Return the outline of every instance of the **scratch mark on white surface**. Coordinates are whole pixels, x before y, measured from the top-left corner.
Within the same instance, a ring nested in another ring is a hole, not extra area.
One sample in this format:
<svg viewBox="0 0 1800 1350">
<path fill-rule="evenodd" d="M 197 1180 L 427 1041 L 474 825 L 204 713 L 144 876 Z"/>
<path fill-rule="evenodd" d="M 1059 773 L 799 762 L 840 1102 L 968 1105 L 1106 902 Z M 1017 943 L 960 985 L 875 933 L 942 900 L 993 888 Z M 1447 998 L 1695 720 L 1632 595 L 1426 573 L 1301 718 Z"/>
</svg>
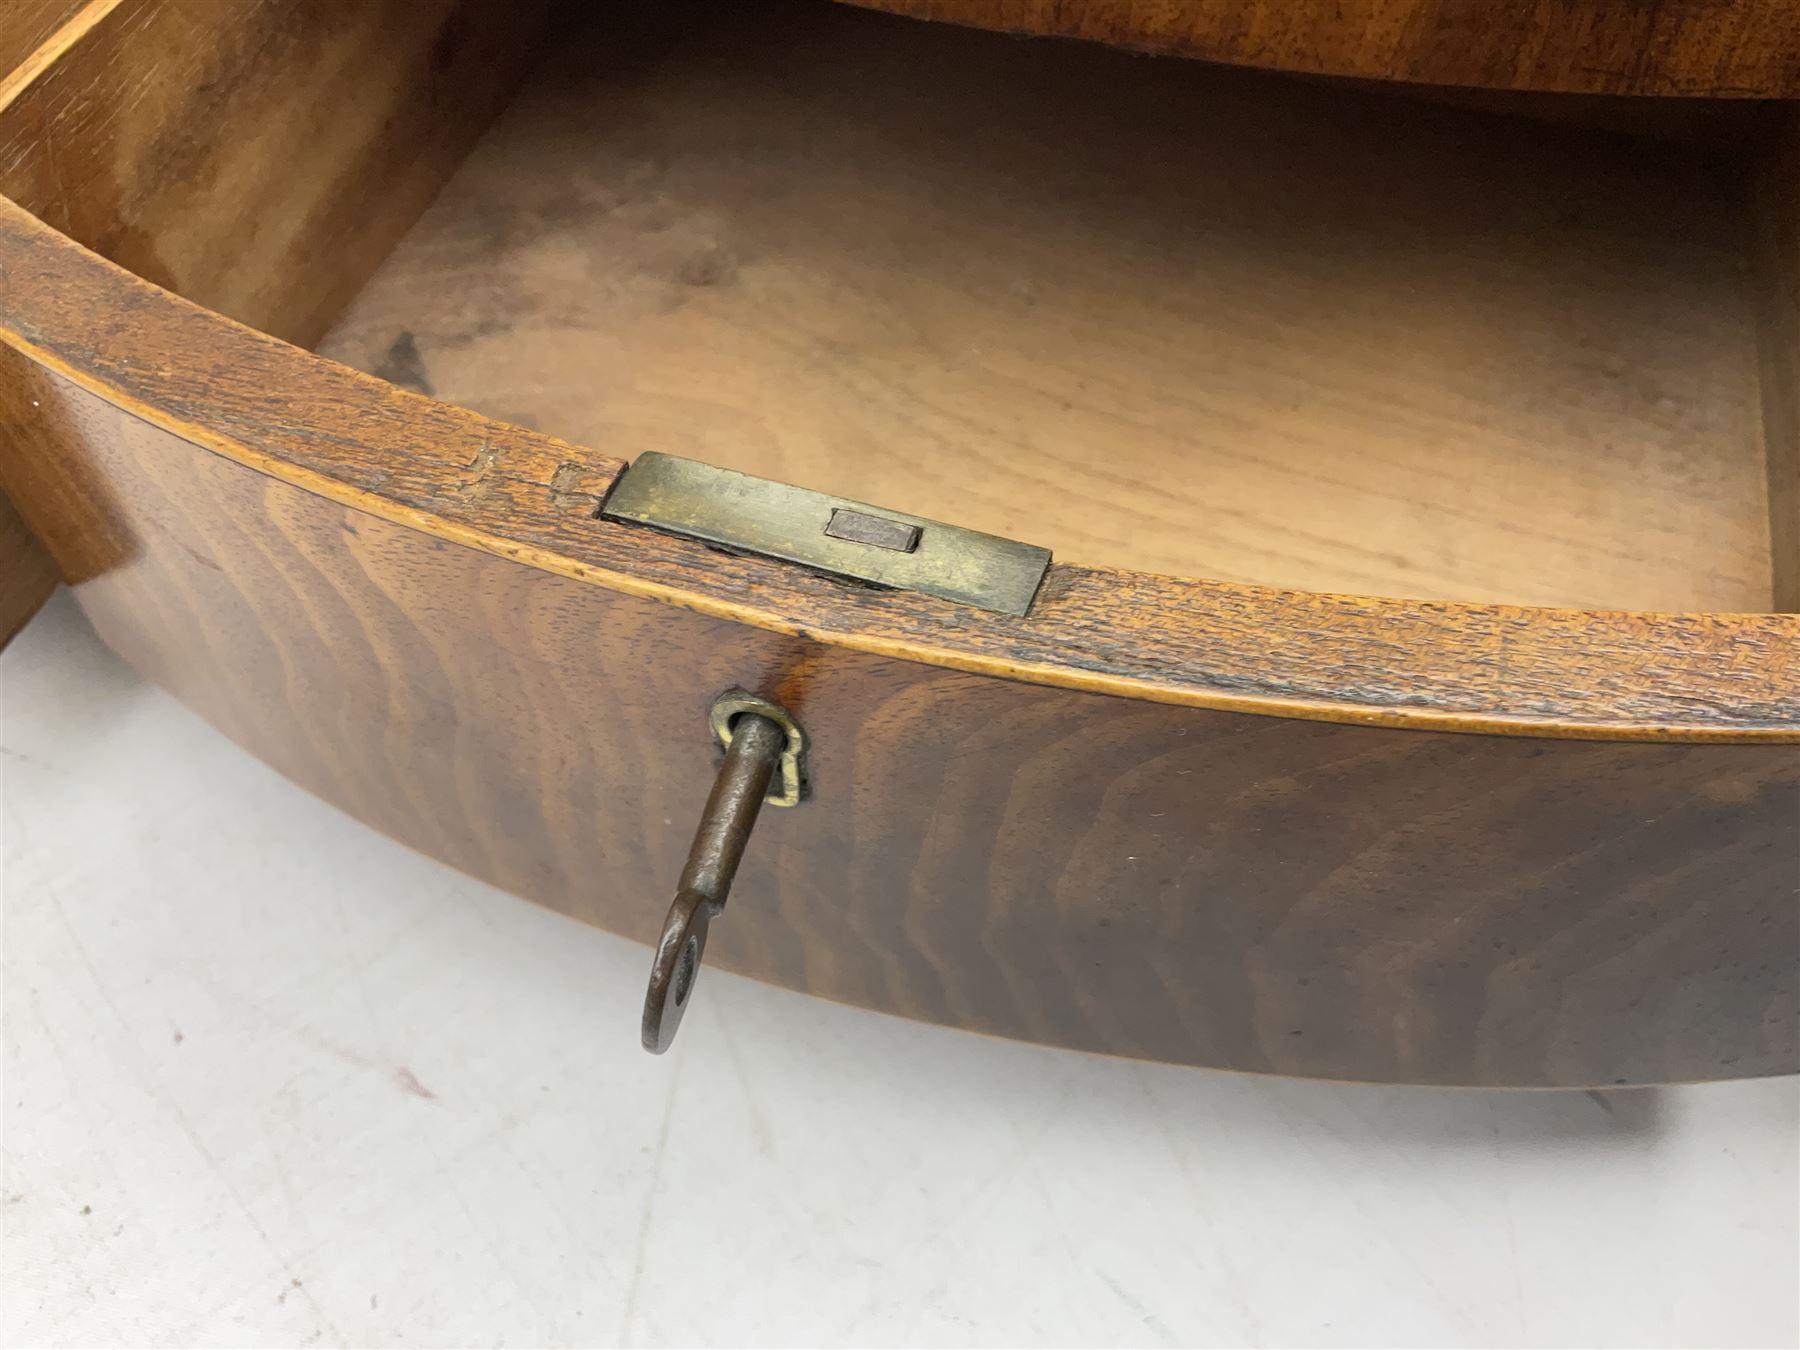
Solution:
<svg viewBox="0 0 1800 1350">
<path fill-rule="evenodd" d="M 269 1026 L 312 1049 L 360 1069 L 386 1075 L 401 1092 L 427 1100 L 437 1100 L 438 1094 L 419 1079 L 411 1068 L 339 1043 L 310 1026 L 296 1021 L 272 1008 L 243 998 L 231 986 L 213 983 L 204 970 L 194 970 L 190 977 L 209 988 L 222 1003 L 234 1003 L 241 1011 L 261 1017 Z M 278 1091 L 289 1091 L 305 1072 L 303 1065 L 297 1068 L 281 1085 Z M 379 1029 L 371 1024 L 367 1027 L 373 1037 L 380 1039 Z M 176 1042 L 184 1038 L 177 1028 Z"/>
<path fill-rule="evenodd" d="M 183 1107 L 151 1063 L 144 1059 L 130 1023 L 119 1007 L 110 988 L 93 961 L 67 911 L 57 887 L 44 877 L 43 893 L 48 898 L 80 962 L 92 980 L 100 999 L 121 1030 L 121 1044 L 133 1048 L 139 1082 L 167 1107 L 177 1125 L 269 1255 L 290 1276 L 318 1323 L 314 1336 L 327 1331 L 335 1343 L 347 1343 L 312 1294 L 291 1273 L 291 1263 L 251 1209 L 204 1140 Z"/>
<path fill-rule="evenodd" d="M 400 1065 L 394 1070 L 393 1077 L 397 1085 L 405 1092 L 425 1100 L 437 1100 L 437 1094 L 422 1083 L 410 1068 Z"/>
<path fill-rule="evenodd" d="M 681 1072 L 685 1064 L 685 1054 L 670 1075 L 661 1124 L 650 1171 L 636 1245 L 632 1272 L 623 1305 L 619 1327 L 613 1343 L 620 1345 L 626 1344 L 635 1312 L 656 1212 L 662 1172 Z"/>
<path fill-rule="evenodd" d="M 1512 1201 L 1506 1175 L 1506 1166 L 1496 1105 L 1493 1098 L 1489 1097 L 1487 1102 L 1492 1143 L 1492 1152 L 1498 1180 L 1499 1203 L 1504 1220 L 1510 1271 L 1514 1292 L 1513 1307 L 1518 1334 L 1522 1337 L 1525 1329 L 1525 1299 Z"/>
<path fill-rule="evenodd" d="M 774 1154 L 773 1137 L 765 1118 L 752 1080 L 743 1065 L 741 1050 L 731 1028 L 731 1019 L 719 1011 L 719 1000 L 715 998 L 709 1006 L 713 1011 L 713 1018 L 743 1092 L 752 1132 L 759 1155 L 770 1157 Z"/>
<path fill-rule="evenodd" d="M 1104 1271 L 1097 1271 L 1101 1280 L 1133 1315 L 1137 1317 L 1142 1325 L 1166 1345 L 1176 1345 L 1179 1339 L 1170 1327 L 1156 1316 L 1109 1274 Z"/>
<path fill-rule="evenodd" d="M 59 765 L 41 760 L 5 745 L 0 745 L 0 756 L 4 756 L 34 768 L 60 774 L 66 771 Z"/>
<path fill-rule="evenodd" d="M 565 1245 L 570 1251 L 580 1246 L 581 1239 L 576 1226 L 567 1210 L 566 1191 L 559 1187 L 554 1189 L 545 1185 L 530 1162 L 522 1156 L 516 1140 L 512 1138 L 501 1138 L 497 1144 L 512 1164 L 516 1176 L 535 1193 L 542 1205 L 542 1211 L 548 1221 L 556 1224 L 562 1232 Z M 559 1160 L 554 1166 L 561 1167 L 563 1163 Z"/>
<path fill-rule="evenodd" d="M 469 1233 L 478 1240 L 490 1263 L 505 1274 L 507 1283 L 518 1289 L 530 1289 L 533 1283 L 529 1271 L 519 1263 L 530 1259 L 527 1253 L 496 1230 L 491 1209 L 483 1204 L 472 1204 L 465 1192 L 461 1177 L 457 1177 L 449 1183 L 447 1190 L 466 1220 Z M 502 1336 L 493 1342 L 496 1347 L 507 1345 L 506 1337 Z M 421 1306 L 415 1302 L 414 1310 Z"/>
<path fill-rule="evenodd" d="M 353 937 L 343 893 L 333 888 L 331 895 L 331 913 L 342 941 L 342 968 L 356 998 L 363 1008 L 366 1031 L 384 1059 L 391 1057 L 390 1040 L 364 977 L 367 967 L 357 959 L 362 944 Z M 395 1081 L 404 1089 L 410 1090 L 404 1078 L 410 1078 L 415 1086 L 418 1082 L 404 1066 L 396 1066 Z"/>
<path fill-rule="evenodd" d="M 1382 1212 L 1371 1207 L 1356 1185 L 1335 1182 L 1336 1197 L 1355 1212 L 1357 1224 L 1368 1246 L 1386 1251 L 1405 1266 L 1418 1287 L 1417 1301 L 1428 1304 L 1437 1314 L 1456 1327 L 1459 1343 L 1480 1339 L 1477 1323 L 1465 1300 L 1450 1296 L 1430 1264 L 1420 1258 L 1415 1247 L 1406 1240 L 1406 1234 L 1395 1230 Z M 1305 1133 L 1293 1129 L 1286 1121 L 1284 1112 L 1282 1123 L 1321 1175 L 1331 1175 L 1330 1165 Z M 1328 1136 L 1333 1127 L 1329 1119 L 1307 1111 L 1306 1116 L 1318 1130 Z"/>
<path fill-rule="evenodd" d="M 1132 1066 L 1131 1079 L 1140 1100 L 1146 1104 L 1167 1152 L 1193 1205 L 1193 1210 L 1213 1235 L 1219 1235 L 1218 1226 L 1207 1217 L 1207 1186 L 1204 1178 L 1197 1174 L 1161 1103 L 1152 1089 L 1153 1078 L 1141 1066 Z M 1254 1300 L 1247 1294 L 1249 1283 L 1230 1256 L 1228 1241 L 1218 1240 L 1210 1244 L 1218 1288 L 1237 1313 L 1239 1323 L 1247 1329 L 1244 1338 L 1247 1345 L 1265 1344 L 1263 1324 Z"/>
</svg>

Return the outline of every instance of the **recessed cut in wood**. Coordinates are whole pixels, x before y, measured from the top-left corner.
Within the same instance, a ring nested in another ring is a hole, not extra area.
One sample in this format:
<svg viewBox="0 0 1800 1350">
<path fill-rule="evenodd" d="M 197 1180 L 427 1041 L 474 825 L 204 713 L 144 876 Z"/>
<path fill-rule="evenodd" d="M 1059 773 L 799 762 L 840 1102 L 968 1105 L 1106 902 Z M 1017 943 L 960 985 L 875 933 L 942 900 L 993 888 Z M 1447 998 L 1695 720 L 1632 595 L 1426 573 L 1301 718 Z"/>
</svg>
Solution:
<svg viewBox="0 0 1800 1350">
<path fill-rule="evenodd" d="M 824 531 L 829 537 L 896 552 L 909 553 L 917 549 L 922 528 L 859 510 L 841 507 L 833 509 Z"/>
</svg>

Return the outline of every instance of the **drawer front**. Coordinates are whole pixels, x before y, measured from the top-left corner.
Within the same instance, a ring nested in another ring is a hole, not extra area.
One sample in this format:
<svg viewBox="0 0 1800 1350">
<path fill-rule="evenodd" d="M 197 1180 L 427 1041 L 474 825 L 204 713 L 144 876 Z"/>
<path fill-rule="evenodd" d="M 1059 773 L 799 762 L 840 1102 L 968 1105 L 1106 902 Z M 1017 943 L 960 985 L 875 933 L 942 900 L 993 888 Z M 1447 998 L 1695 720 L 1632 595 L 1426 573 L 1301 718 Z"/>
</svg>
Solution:
<svg viewBox="0 0 1800 1350">
<path fill-rule="evenodd" d="M 1800 620 L 1791 615 L 1633 614 L 1340 597 L 1059 564 L 1024 615 L 986 613 L 925 595 L 877 589 L 598 517 L 622 461 L 397 390 L 244 329 L 120 272 L 0 201 L 0 483 L 113 647 L 257 756 L 370 825 L 505 889 L 645 941 L 656 938 L 718 760 L 707 711 L 734 687 L 776 702 L 805 724 L 811 799 L 760 822 L 707 961 L 849 1003 L 1012 1037 L 1202 1065 L 1381 1081 L 1569 1086 L 1768 1074 L 1796 1068 L 1796 864 L 1800 857 Z"/>
<path fill-rule="evenodd" d="M 1573 1086 L 1764 1074 L 1795 1068 L 1796 821 L 1800 819 L 1800 756 L 1790 744 L 1663 744 L 1432 732 L 1186 707 L 962 672 L 750 627 L 514 561 L 263 475 L 21 361 L 8 384 L 28 452 L 10 465 L 15 488 L 108 643 L 261 759 L 372 826 L 503 888 L 644 941 L 653 939 L 717 761 L 706 710 L 721 690 L 740 685 L 791 708 L 811 737 L 811 800 L 761 823 L 708 962 L 841 1001 L 1011 1037 L 1200 1065 L 1380 1081 Z"/>
</svg>

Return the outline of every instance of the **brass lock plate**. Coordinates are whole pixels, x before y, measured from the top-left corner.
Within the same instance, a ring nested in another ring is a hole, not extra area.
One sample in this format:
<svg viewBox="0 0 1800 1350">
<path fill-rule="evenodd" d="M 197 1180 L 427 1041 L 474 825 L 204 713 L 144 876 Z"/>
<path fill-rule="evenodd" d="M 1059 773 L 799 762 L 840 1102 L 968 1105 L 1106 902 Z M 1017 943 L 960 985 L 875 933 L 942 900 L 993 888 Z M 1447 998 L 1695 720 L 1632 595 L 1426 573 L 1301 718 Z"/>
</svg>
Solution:
<svg viewBox="0 0 1800 1350">
<path fill-rule="evenodd" d="M 916 592 L 994 612 L 1023 617 L 1028 612 L 1052 557 L 1047 549 L 658 452 L 645 452 L 636 458 L 611 492 L 600 513 L 603 519 L 637 523 L 733 550 L 774 558 L 882 586 Z"/>
</svg>

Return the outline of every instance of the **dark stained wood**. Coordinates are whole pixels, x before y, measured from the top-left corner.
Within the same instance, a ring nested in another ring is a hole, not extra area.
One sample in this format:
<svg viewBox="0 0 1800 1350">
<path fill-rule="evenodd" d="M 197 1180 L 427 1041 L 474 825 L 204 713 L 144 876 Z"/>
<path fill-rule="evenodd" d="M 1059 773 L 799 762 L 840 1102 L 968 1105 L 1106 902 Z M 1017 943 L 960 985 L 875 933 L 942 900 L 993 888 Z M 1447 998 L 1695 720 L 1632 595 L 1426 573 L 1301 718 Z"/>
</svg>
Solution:
<svg viewBox="0 0 1800 1350">
<path fill-rule="evenodd" d="M 1759 305 L 1764 425 L 1775 609 L 1800 612 L 1800 108 L 1788 108 L 1773 129 L 1758 168 L 1755 289 Z"/>
<path fill-rule="evenodd" d="M 73 13 L 55 59 L 10 90 L 0 83 L 0 191 L 73 238 L 141 275 L 222 313 L 298 343 L 314 342 L 431 197 L 521 76 L 547 6 L 539 3 L 497 5 L 470 0 L 100 0 Z"/>
<path fill-rule="evenodd" d="M 63 51 L 76 32 L 100 19 L 117 0 L 5 0 L 0 5 L 0 110 L 4 107 Z M 4 495 L 0 493 L 0 647 L 4 647 L 49 595 L 57 580 L 55 568 Z M 85 16 L 61 42 L 57 40 L 78 16 Z"/>
<path fill-rule="evenodd" d="M 1382 94 L 1440 108 L 1452 108 L 1567 128 L 1606 132 L 1633 139 L 1702 148 L 1719 158 L 1745 159 L 1767 128 L 1769 100 L 1555 93 L 1533 91 L 1302 77 L 1304 82 Z"/>
<path fill-rule="evenodd" d="M 1073 37 L 1143 50 L 1288 71 L 1434 84 L 1581 93 L 1726 97 L 1800 97 L 1800 5 L 1793 0 L 1675 0 L 1650 4 L 1589 0 L 1333 0 L 1329 3 L 1298 3 L 1293 0 L 849 0 L 868 8 L 1015 33 Z"/>
<path fill-rule="evenodd" d="M 4 495 L 0 495 L 0 648 L 4 646 L 37 610 L 56 584 L 57 574 L 54 566 Z"/>
<path fill-rule="evenodd" d="M 715 766 L 704 717 L 712 696 L 737 683 L 781 699 L 813 736 L 812 802 L 766 814 L 708 956 L 723 966 L 833 999 L 1012 1037 L 1218 1067 L 1385 1081 L 1572 1086 L 1775 1073 L 1795 1069 L 1796 822 L 1800 820 L 1800 756 L 1791 745 L 1636 744 L 1405 731 L 1162 705 L 969 674 L 709 617 L 450 541 L 406 507 L 357 510 L 200 448 L 7 351 L 7 409 L 29 448 L 19 487 L 100 631 L 127 659 L 286 775 L 373 826 L 500 886 L 645 941 L 654 936 Z M 323 400 L 399 463 L 433 427 L 404 396 L 367 392 L 360 406 Z M 459 490 L 496 505 L 525 437 L 474 455 Z"/>
<path fill-rule="evenodd" d="M 1754 323 L 1745 284 L 1744 186 L 1706 151 L 1419 104 L 1414 98 L 1070 43 L 1036 44 L 831 6 L 707 8 L 696 30 L 623 59 L 612 23 L 559 42 L 318 350 L 466 407 L 629 459 L 644 445 L 1052 547 L 1060 560 L 1314 590 L 1595 608 L 1739 612 L 1769 609 L 1770 571 Z"/>
<path fill-rule="evenodd" d="M 0 341 L 112 401 L 273 476 L 537 567 L 833 646 L 993 675 L 1173 703 L 1329 721 L 1557 737 L 1800 741 L 1800 617 L 1764 614 L 1658 614 L 1419 602 L 1303 592 L 1070 565 L 1055 565 L 1030 616 L 985 615 L 908 593 L 878 591 L 762 559 L 723 560 L 695 542 L 591 519 L 622 461 L 416 396 L 224 322 L 93 257 L 21 211 L 0 203 L 0 265 L 15 283 L 0 294 Z M 1 449 L 0 475 L 30 469 L 31 453 Z M 42 534 L 49 514 L 15 491 L 21 511 Z"/>
</svg>

